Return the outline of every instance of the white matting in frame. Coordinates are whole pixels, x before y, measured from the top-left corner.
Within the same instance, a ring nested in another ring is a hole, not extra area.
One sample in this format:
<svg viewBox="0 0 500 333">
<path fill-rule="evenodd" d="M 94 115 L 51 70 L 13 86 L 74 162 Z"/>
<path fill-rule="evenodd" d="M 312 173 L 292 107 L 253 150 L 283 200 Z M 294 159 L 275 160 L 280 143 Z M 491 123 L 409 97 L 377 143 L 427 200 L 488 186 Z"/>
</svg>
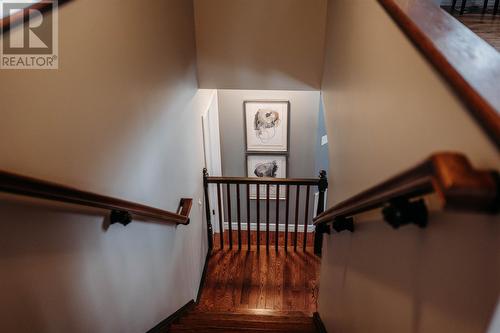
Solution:
<svg viewBox="0 0 500 333">
<path fill-rule="evenodd" d="M 244 101 L 244 109 L 246 144 L 247 151 L 265 151 L 288 152 L 288 139 L 289 109 L 290 103 L 287 101 Z"/>
</svg>

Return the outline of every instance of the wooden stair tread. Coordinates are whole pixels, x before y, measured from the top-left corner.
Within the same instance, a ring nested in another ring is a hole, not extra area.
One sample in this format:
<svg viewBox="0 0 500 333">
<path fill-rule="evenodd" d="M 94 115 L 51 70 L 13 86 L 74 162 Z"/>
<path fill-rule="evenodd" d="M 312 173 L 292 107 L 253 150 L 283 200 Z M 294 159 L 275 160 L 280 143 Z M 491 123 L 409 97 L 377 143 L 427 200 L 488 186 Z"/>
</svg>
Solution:
<svg viewBox="0 0 500 333">
<path fill-rule="evenodd" d="M 280 316 L 285 316 L 306 317 L 311 317 L 311 314 L 309 312 L 296 310 L 283 310 L 261 309 L 235 308 L 230 311 L 217 311 L 219 310 L 209 311 L 205 310 L 199 306 L 194 308 L 188 313 L 196 313 L 227 314 L 233 315 L 236 314 L 248 314 L 252 315 L 259 314 L 257 315 Z"/>
<path fill-rule="evenodd" d="M 193 309 L 182 317 L 174 324 L 170 328 L 169 332 L 227 332 L 225 333 L 234 332 L 275 332 L 304 333 L 316 331 L 312 317 L 303 312 L 297 311 L 278 311 L 240 310 L 236 312 L 207 312 L 197 309 Z"/>
<path fill-rule="evenodd" d="M 188 312 L 185 317 L 208 318 L 212 318 L 216 317 L 222 319 L 228 319 L 232 320 L 236 315 L 241 320 L 249 320 L 253 321 L 258 320 L 281 321 L 301 321 L 310 319 L 311 315 L 307 313 L 296 311 L 287 311 L 283 312 L 279 311 L 263 311 L 259 310 L 255 311 L 247 310 L 236 310 L 233 312 L 223 312 L 201 311 L 195 311 Z"/>
</svg>

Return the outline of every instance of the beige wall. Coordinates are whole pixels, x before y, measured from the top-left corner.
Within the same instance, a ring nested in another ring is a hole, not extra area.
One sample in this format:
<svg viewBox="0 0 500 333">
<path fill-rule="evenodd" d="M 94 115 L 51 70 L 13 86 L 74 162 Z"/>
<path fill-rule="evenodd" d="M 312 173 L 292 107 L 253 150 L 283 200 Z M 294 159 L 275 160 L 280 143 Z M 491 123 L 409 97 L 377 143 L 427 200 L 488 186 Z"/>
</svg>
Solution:
<svg viewBox="0 0 500 333">
<path fill-rule="evenodd" d="M 500 161 L 497 151 L 446 84 L 404 36 L 375 0 L 333 0 L 328 3 L 326 55 L 322 91 L 325 107 L 330 153 L 330 174 L 329 205 L 334 204 L 420 161 L 434 151 L 453 150 L 466 153 L 477 167 L 499 169 Z M 320 295 L 320 313 L 330 332 L 344 333 L 363 332 L 426 332 L 485 332 L 500 291 L 500 233 L 498 216 L 443 213 L 433 203 L 430 216 L 430 226 L 424 230 L 408 226 L 395 231 L 381 221 L 379 212 L 357 218 L 357 232 L 327 235 L 322 264 Z"/>
<path fill-rule="evenodd" d="M 209 103 L 210 91 L 198 91 L 195 66 L 194 11 L 192 3 L 184 0 L 148 1 L 147 5 L 137 1 L 112 1 L 81 0 L 68 3 L 60 9 L 60 69 L 52 71 L 0 71 L 0 98 L 2 102 L 0 128 L 0 168 L 174 211 L 181 197 L 193 197 L 195 201 L 191 214 L 191 225 L 181 226 L 134 222 L 126 227 L 115 225 L 103 230 L 105 212 L 2 195 L 0 207 L 0 332 L 68 332 L 146 332 L 196 295 L 207 248 L 201 208 L 197 203 L 202 197 L 201 170 L 203 166 L 201 122 L 201 112 Z"/>
<path fill-rule="evenodd" d="M 326 0 L 195 0 L 196 33 L 199 83 L 201 88 L 240 89 L 310 90 L 320 88 L 323 59 Z"/>
</svg>

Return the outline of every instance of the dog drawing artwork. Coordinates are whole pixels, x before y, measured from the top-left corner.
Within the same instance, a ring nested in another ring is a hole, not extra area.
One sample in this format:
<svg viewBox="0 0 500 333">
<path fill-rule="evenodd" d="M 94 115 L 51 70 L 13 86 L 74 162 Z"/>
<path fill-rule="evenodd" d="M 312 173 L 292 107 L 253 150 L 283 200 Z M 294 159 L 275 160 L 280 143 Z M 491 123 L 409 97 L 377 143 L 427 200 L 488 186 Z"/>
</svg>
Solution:
<svg viewBox="0 0 500 333">
<path fill-rule="evenodd" d="M 257 177 L 271 177 L 275 178 L 278 170 L 278 165 L 276 161 L 272 161 L 272 162 L 263 163 L 259 163 L 255 166 L 254 173 Z"/>
</svg>

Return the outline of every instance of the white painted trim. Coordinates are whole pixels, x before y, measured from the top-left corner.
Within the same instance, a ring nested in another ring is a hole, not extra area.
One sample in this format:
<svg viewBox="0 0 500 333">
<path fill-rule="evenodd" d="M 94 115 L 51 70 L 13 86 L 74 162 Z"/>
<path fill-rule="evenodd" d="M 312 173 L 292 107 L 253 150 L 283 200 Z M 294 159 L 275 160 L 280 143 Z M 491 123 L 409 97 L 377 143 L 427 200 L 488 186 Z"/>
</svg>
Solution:
<svg viewBox="0 0 500 333">
<path fill-rule="evenodd" d="M 221 176 L 222 167 L 221 156 L 220 131 L 219 126 L 218 94 L 216 89 L 214 89 L 211 98 L 210 102 L 202 115 L 202 128 L 203 134 L 204 156 L 205 164 L 210 176 Z M 215 209 L 216 205 L 217 192 L 215 186 L 209 186 L 209 203 L 211 208 L 210 212 L 213 230 L 217 231 L 219 227 L 217 222 L 219 218 L 218 216 L 219 212 Z M 222 207 L 224 207 L 223 198 L 221 198 Z"/>
<path fill-rule="evenodd" d="M 252 231 L 256 231 L 257 229 L 257 224 L 255 223 L 250 223 L 250 230 Z M 285 224 L 279 224 L 277 229 L 281 232 L 285 232 Z M 314 225 L 308 225 L 307 231 L 308 233 L 312 233 L 315 229 Z M 260 230 L 262 231 L 266 231 L 266 223 L 261 221 L 260 226 Z M 241 226 L 241 230 L 247 231 L 247 223 L 242 221 Z M 238 226 L 237 222 L 232 222 L 232 229 L 233 231 L 238 230 Z M 271 231 L 275 231 L 276 230 L 275 225 L 274 223 L 270 222 L 270 226 L 269 230 Z M 289 224 L 288 229 L 289 232 L 294 232 L 294 224 Z M 298 232 L 303 232 L 304 228 L 304 226 L 299 224 L 298 228 Z M 224 230 L 228 230 L 229 226 L 228 222 L 224 222 L 223 227 L 224 225 Z"/>
<path fill-rule="evenodd" d="M 314 195 L 313 213 L 313 218 L 317 216 L 317 211 L 319 196 L 319 192 L 315 192 Z M 327 202 L 328 189 L 325 190 L 324 201 L 324 206 L 326 210 L 327 204 L 326 206 Z"/>
</svg>

